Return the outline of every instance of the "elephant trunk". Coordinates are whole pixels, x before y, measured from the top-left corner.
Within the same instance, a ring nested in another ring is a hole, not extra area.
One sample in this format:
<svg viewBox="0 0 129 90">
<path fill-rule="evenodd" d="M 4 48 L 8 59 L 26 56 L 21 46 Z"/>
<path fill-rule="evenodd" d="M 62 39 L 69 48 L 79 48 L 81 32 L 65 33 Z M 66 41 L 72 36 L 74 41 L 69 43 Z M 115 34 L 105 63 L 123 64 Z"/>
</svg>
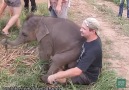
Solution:
<svg viewBox="0 0 129 90">
<path fill-rule="evenodd" d="M 8 40 L 7 39 L 7 44 L 11 45 L 12 46 L 16 46 L 21 44 L 23 42 L 20 42 L 17 40 L 12 41 Z"/>
<path fill-rule="evenodd" d="M 7 39 L 3 39 L 1 42 L 1 44 L 6 45 L 16 46 L 22 44 L 24 42 L 22 41 L 17 38 L 16 40 L 12 41 L 11 41 Z"/>
</svg>

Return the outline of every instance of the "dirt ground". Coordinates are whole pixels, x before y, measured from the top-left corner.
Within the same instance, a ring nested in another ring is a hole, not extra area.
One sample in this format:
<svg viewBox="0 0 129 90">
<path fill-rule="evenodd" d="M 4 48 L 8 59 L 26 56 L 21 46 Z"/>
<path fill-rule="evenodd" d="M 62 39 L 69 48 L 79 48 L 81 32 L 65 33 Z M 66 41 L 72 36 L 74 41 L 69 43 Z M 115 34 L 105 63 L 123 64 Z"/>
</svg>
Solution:
<svg viewBox="0 0 129 90">
<path fill-rule="evenodd" d="M 92 16 L 96 18 L 100 21 L 101 27 L 100 36 L 103 42 L 106 39 L 110 40 L 112 43 L 111 42 L 111 47 L 109 48 L 108 53 L 109 54 L 113 57 L 115 58 L 107 58 L 109 59 L 105 58 L 103 60 L 104 62 L 108 62 L 112 64 L 108 66 L 111 67 L 109 68 L 116 70 L 116 71 L 120 77 L 122 77 L 126 79 L 127 81 L 127 87 L 129 87 L 129 63 L 128 61 L 129 57 L 128 52 L 129 54 L 129 47 L 128 49 L 129 43 L 129 37 L 127 37 L 120 33 L 117 29 L 118 28 L 113 28 L 116 27 L 116 26 L 110 23 L 105 16 L 99 13 L 97 13 L 97 9 L 93 6 L 87 5 L 89 4 L 83 1 L 85 0 L 74 0 L 74 2 L 73 3 L 77 1 L 76 5 L 77 3 L 79 7 L 80 11 L 82 15 L 81 18 L 79 15 L 78 19 L 81 20 L 82 20 L 87 17 Z M 112 8 L 112 10 L 116 13 L 116 17 L 118 12 L 119 7 L 111 2 L 102 0 L 96 0 L 98 1 L 97 4 L 106 6 Z M 124 15 L 126 18 L 126 10 L 124 10 Z M 103 44 L 103 47 L 106 47 L 106 44 Z M 75 6 L 74 7 L 75 9 Z"/>
<path fill-rule="evenodd" d="M 71 0 L 71 3 L 70 12 L 74 13 L 72 17 L 74 17 L 74 21 L 79 24 L 81 24 L 84 19 L 88 17 L 94 17 L 98 19 L 101 25 L 100 38 L 101 36 L 102 42 L 103 42 L 107 39 L 111 42 L 110 48 L 107 50 L 106 50 L 108 54 L 109 54 L 113 57 L 111 58 L 103 58 L 103 62 L 108 62 L 112 64 L 108 66 L 110 67 L 109 68 L 113 69 L 117 72 L 119 76 L 125 78 L 127 81 L 127 87 L 129 87 L 129 60 L 128 62 L 129 56 L 129 47 L 128 49 L 129 43 L 129 37 L 125 36 L 118 31 L 115 25 L 109 22 L 108 18 L 104 18 L 106 17 L 98 11 L 96 7 L 87 3 L 86 0 Z M 116 14 L 117 17 L 118 9 L 119 7 L 111 2 L 102 0 L 97 0 L 97 3 L 95 4 L 104 5 L 108 7 L 112 8 L 112 9 Z M 43 3 L 43 1 L 43 0 L 36 0 L 37 3 Z M 126 18 L 126 10 L 124 10 L 124 15 Z M 104 42 L 103 44 L 103 47 L 106 47 L 106 45 Z M 44 2 L 46 2 L 46 0 L 44 0 Z"/>
<path fill-rule="evenodd" d="M 69 9 L 73 9 L 70 11 L 74 12 L 75 18 L 76 16 L 75 22 L 78 22 L 76 23 L 81 24 L 84 19 L 88 17 L 94 17 L 98 19 L 96 20 L 99 20 L 101 27 L 100 36 L 102 40 L 103 43 L 107 38 L 111 43 L 109 50 L 106 50 L 109 55 L 110 53 L 111 57 L 112 58 L 103 58 L 103 62 L 107 62 L 112 64 L 108 66 L 110 67 L 109 68 L 114 70 L 118 73 L 119 77 L 125 78 L 127 81 L 127 87 L 129 87 L 129 63 L 128 61 L 129 57 L 128 52 L 129 54 L 129 47 L 128 49 L 129 43 L 129 37 L 125 36 L 118 31 L 115 25 L 114 25 L 108 21 L 108 18 L 105 18 L 105 16 L 103 14 L 99 13 L 96 7 L 92 5 L 90 5 L 84 0 L 72 0 L 71 4 L 71 8 Z M 113 3 L 108 1 L 102 0 L 97 0 L 97 2 L 96 4 L 112 8 L 113 12 L 115 12 L 117 17 L 117 15 L 119 7 Z M 124 12 L 123 16 L 127 17 L 126 16 L 126 10 L 124 10 Z M 104 42 L 103 45 L 103 47 L 106 47 L 106 45 Z"/>
</svg>

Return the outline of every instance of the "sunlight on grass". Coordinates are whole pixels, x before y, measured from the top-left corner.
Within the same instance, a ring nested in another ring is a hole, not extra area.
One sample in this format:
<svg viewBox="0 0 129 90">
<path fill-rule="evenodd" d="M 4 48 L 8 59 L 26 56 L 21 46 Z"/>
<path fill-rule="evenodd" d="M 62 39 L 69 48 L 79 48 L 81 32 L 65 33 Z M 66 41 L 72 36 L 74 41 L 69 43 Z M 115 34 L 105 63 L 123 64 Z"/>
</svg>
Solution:
<svg viewBox="0 0 129 90">
<path fill-rule="evenodd" d="M 26 87 L 45 87 L 46 85 L 42 83 L 40 83 L 38 78 L 40 74 L 40 68 L 41 70 L 40 63 L 41 62 L 34 63 L 32 67 L 25 66 L 25 65 L 21 63 L 17 64 L 16 72 L 12 75 L 8 75 L 9 71 L 1 71 L 0 74 L 0 79 L 1 81 L 0 86 L 17 86 L 21 87 L 19 86 Z M 115 90 L 116 86 L 115 88 L 116 82 L 116 77 L 117 79 L 115 72 L 110 70 L 110 71 L 105 68 L 103 68 L 101 75 L 100 75 L 98 80 L 95 84 L 91 85 L 74 85 L 73 86 L 72 81 L 70 85 L 66 85 L 65 87 L 59 86 L 62 87 L 62 90 Z"/>
</svg>

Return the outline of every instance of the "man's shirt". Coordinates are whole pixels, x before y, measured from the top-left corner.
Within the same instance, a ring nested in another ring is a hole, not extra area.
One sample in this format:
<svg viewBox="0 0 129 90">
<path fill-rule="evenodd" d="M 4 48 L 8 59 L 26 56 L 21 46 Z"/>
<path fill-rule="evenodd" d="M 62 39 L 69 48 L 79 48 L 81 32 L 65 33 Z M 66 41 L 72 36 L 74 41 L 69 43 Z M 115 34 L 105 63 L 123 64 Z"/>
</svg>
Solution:
<svg viewBox="0 0 129 90">
<path fill-rule="evenodd" d="M 99 37 L 95 40 L 90 42 L 85 42 L 82 47 L 82 52 L 78 61 L 77 67 L 82 70 L 85 75 L 88 76 L 89 79 L 93 82 L 95 82 L 98 78 L 99 72 L 100 74 L 100 70 L 102 67 L 102 46 L 100 38 Z"/>
</svg>

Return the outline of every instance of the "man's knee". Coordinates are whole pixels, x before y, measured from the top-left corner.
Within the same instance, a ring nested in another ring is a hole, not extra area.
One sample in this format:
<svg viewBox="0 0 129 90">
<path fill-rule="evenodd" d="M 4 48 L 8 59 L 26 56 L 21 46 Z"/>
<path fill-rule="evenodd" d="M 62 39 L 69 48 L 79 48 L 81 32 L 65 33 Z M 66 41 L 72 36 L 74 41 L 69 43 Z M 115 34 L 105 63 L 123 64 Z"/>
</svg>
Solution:
<svg viewBox="0 0 129 90">
<path fill-rule="evenodd" d="M 91 82 L 88 77 L 83 74 L 79 75 L 81 76 L 78 76 L 71 78 L 73 84 L 88 85 L 91 83 Z"/>
</svg>

